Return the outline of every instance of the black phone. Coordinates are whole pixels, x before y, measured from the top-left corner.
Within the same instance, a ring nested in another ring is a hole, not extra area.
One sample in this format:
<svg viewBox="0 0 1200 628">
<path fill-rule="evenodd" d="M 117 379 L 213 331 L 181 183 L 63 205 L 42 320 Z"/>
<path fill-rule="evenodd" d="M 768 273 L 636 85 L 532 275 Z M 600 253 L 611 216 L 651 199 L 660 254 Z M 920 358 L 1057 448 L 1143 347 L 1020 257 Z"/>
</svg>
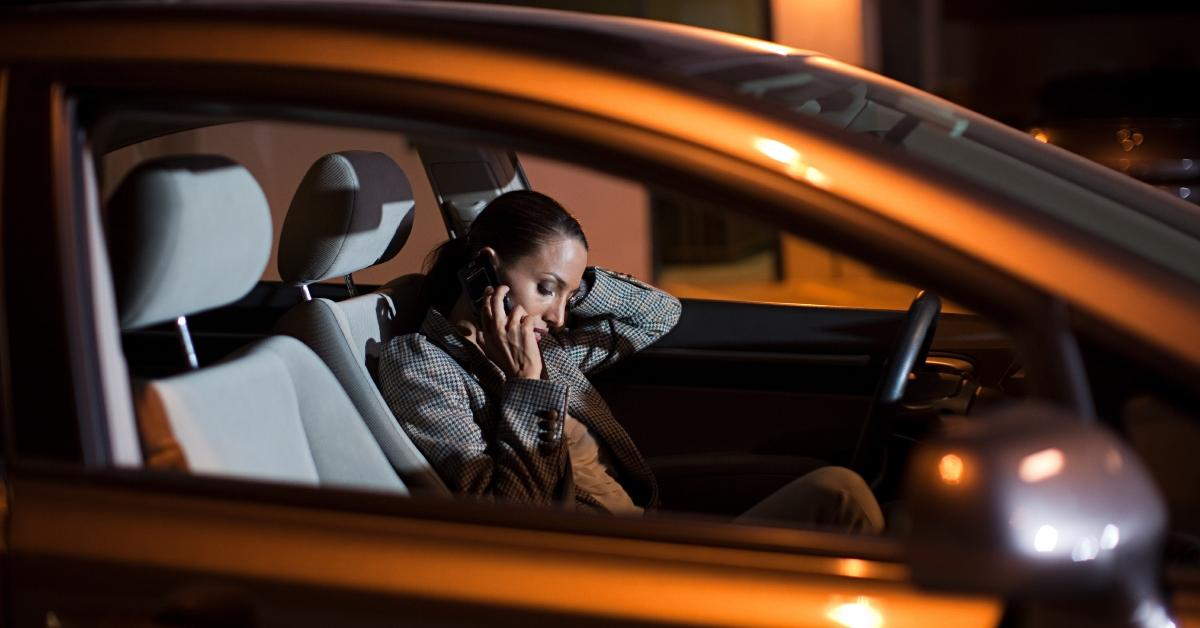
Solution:
<svg viewBox="0 0 1200 628">
<path fill-rule="evenodd" d="M 487 254 L 480 254 L 460 270 L 458 274 L 461 286 L 471 303 L 474 313 L 478 316 L 481 309 L 482 302 L 485 298 L 485 290 L 488 286 L 495 288 L 501 286 L 497 270 Z M 510 313 L 513 307 L 509 295 L 504 296 L 504 308 L 506 314 Z"/>
</svg>

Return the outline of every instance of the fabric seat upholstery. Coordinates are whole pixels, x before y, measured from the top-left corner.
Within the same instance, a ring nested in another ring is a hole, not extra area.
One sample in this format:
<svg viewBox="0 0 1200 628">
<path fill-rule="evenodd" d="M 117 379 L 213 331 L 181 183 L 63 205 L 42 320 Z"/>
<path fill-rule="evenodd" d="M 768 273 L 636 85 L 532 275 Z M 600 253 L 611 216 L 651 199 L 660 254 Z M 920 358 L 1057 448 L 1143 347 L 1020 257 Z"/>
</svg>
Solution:
<svg viewBox="0 0 1200 628">
<path fill-rule="evenodd" d="M 412 227 L 414 202 L 411 187 L 402 169 L 386 154 L 363 151 L 345 151 L 324 156 L 312 165 L 294 196 L 281 233 L 278 266 L 282 281 L 301 286 L 352 273 L 391 260 L 406 242 Z M 394 417 L 376 385 L 378 352 L 393 336 L 414 330 L 417 324 L 410 305 L 421 275 L 406 276 L 375 292 L 339 301 L 317 298 L 298 304 L 278 321 L 276 331 L 300 339 L 321 357 L 345 390 L 392 465 L 412 491 L 449 496 L 449 491 Z"/>
<path fill-rule="evenodd" d="M 404 493 L 408 491 L 327 366 L 306 346 L 293 338 L 278 335 L 249 345 L 218 363 L 169 377 L 134 383 L 140 436 L 147 465 L 196 473 L 315 485 L 332 485 Z M 139 166 L 124 179 L 110 202 L 106 230 L 113 253 L 114 282 L 122 329 L 134 329 L 164 322 L 236 301 L 255 285 L 268 258 L 272 233 L 266 197 L 246 168 L 219 156 L 187 156 L 152 160 Z"/>
</svg>

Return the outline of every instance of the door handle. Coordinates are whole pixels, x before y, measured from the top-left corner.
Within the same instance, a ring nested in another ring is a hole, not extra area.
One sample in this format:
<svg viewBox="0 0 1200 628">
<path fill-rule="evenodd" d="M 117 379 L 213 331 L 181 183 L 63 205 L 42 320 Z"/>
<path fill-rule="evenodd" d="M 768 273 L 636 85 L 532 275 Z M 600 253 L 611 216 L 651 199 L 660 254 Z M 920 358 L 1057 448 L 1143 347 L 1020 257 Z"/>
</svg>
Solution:
<svg viewBox="0 0 1200 628">
<path fill-rule="evenodd" d="M 902 404 L 909 409 L 923 409 L 945 411 L 954 414 L 966 414 L 978 386 L 975 376 L 974 364 L 962 359 L 945 356 L 928 356 L 924 364 L 910 373 Z"/>
</svg>

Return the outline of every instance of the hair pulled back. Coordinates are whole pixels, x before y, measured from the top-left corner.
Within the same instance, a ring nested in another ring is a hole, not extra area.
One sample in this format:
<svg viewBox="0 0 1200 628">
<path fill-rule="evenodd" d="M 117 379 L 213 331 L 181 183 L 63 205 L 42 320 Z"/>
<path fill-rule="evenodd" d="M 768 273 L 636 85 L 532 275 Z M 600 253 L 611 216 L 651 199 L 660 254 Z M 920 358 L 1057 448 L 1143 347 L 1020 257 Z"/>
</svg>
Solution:
<svg viewBox="0 0 1200 628">
<path fill-rule="evenodd" d="M 579 222 L 556 201 L 548 196 L 534 191 L 519 190 L 505 193 L 492 200 L 473 221 L 466 236 L 448 240 L 432 250 L 426 259 L 426 277 L 422 285 L 420 298 L 423 308 L 433 307 L 447 316 L 462 292 L 457 272 L 481 252 L 484 247 L 492 247 L 501 259 L 510 262 L 534 253 L 539 247 L 562 238 L 576 238 L 587 250 L 588 244 Z"/>
</svg>

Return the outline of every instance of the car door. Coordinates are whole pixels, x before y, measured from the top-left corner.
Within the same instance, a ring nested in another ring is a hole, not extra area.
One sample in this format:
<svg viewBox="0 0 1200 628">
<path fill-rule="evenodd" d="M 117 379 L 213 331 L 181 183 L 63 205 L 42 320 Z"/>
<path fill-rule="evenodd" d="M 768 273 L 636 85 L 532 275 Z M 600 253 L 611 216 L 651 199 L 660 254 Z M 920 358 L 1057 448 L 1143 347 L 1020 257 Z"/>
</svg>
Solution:
<svg viewBox="0 0 1200 628">
<path fill-rule="evenodd" d="M 899 624 L 942 613 L 987 625 L 999 612 L 995 600 L 930 597 L 911 589 L 894 542 L 793 531 L 751 538 L 702 522 L 603 521 L 579 515 L 446 502 L 432 503 L 377 495 L 216 478 L 155 473 L 141 468 L 136 435 L 120 432 L 119 399 L 129 386 L 107 360 L 114 355 L 111 295 L 105 295 L 99 204 L 87 154 L 94 93 L 160 95 L 183 86 L 227 99 L 239 86 L 257 84 L 261 96 L 294 104 L 297 85 L 337 88 L 328 75 L 292 75 L 287 99 L 263 85 L 257 72 L 217 66 L 187 77 L 158 64 L 68 62 L 59 60 L 19 65 L 17 85 L 6 94 L 5 155 L 17 149 L 29 159 L 4 163 L 4 386 L 9 502 L 4 550 L 7 618 L 13 625 L 364 625 L 511 623 L 536 625 L 636 623 L 647 625 L 726 624 L 825 624 L 828 613 L 886 613 Z"/>
<path fill-rule="evenodd" d="M 72 169 L 77 148 L 67 95 L 126 96 L 133 104 L 190 105 L 207 114 L 241 112 L 236 105 L 288 119 L 375 120 L 402 110 L 434 125 L 466 124 L 473 131 L 539 138 L 522 146 L 546 150 L 584 147 L 579 161 L 598 164 L 615 155 L 649 170 L 655 182 L 719 194 L 755 209 L 791 232 L 806 226 L 869 258 L 872 244 L 896 258 L 898 270 L 971 294 L 970 280 L 982 276 L 1005 298 L 976 297 L 991 314 L 1006 313 L 1002 301 L 1021 313 L 1005 323 L 1039 334 L 1052 311 L 1037 290 L 989 270 L 885 220 L 871 220 L 869 210 L 819 196 L 760 164 L 580 114 L 498 96 L 436 88 L 331 65 L 326 57 L 310 72 L 297 60 L 319 35 L 352 49 L 379 44 L 378 33 L 278 28 L 266 20 L 249 25 L 159 18 L 149 25 L 110 20 L 103 45 L 87 46 L 91 23 L 73 23 L 81 52 L 25 64 L 19 123 L 6 123 L 5 140 L 30 159 L 6 163 L 4 201 L 7 419 L 18 460 L 9 476 L 13 496 L 8 541 L 15 617 L 48 623 L 117 617 L 197 623 L 264 616 L 277 623 L 300 616 L 315 623 L 340 611 L 364 622 L 413 617 L 433 623 L 466 623 L 492 611 L 504 620 L 733 624 L 825 623 L 847 603 L 850 615 L 885 606 L 889 626 L 942 620 L 960 625 L 997 619 L 995 600 L 939 598 L 912 591 L 896 543 L 886 540 L 860 542 L 795 531 L 741 531 L 672 522 L 627 522 L 386 499 L 346 492 L 291 488 L 226 479 L 163 476 L 114 462 L 106 379 L 97 332 L 92 261 L 82 256 L 89 217 L 71 194 L 84 189 Z M 158 44 L 153 62 L 135 63 L 106 47 L 120 41 Z M 238 61 L 184 55 L 174 42 L 238 43 L 218 48 Z M 836 209 L 859 221 L 854 230 L 813 218 Z M 590 595 L 582 599 L 562 590 L 562 582 L 578 582 Z M 1045 361 L 1053 364 L 1058 348 L 1046 342 Z M 82 120 L 93 120 L 97 110 L 82 108 Z"/>
</svg>

